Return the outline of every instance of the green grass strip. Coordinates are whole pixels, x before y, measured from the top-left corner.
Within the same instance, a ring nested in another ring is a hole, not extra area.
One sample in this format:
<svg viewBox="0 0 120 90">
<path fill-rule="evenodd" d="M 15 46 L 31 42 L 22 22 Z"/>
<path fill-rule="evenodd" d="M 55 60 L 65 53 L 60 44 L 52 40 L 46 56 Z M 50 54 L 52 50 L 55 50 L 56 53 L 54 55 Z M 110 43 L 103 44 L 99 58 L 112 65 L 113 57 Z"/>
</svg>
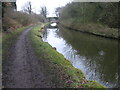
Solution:
<svg viewBox="0 0 120 90">
<path fill-rule="evenodd" d="M 30 34 L 30 37 L 33 48 L 38 58 L 39 59 L 42 66 L 41 65 L 42 69 L 42 70 L 49 80 L 53 82 L 56 86 L 56 87 L 71 88 L 94 88 L 92 89 L 97 88 L 106 88 L 95 81 L 90 81 L 86 80 L 85 76 L 82 72 L 82 71 L 79 70 L 72 66 L 73 65 L 69 62 L 71 61 L 66 60 L 63 55 L 59 53 L 54 49 L 46 42 L 43 42 L 41 37 L 43 28 L 42 30 L 41 28 L 45 26 L 43 25 L 39 25 L 34 28 L 33 29 Z"/>
</svg>

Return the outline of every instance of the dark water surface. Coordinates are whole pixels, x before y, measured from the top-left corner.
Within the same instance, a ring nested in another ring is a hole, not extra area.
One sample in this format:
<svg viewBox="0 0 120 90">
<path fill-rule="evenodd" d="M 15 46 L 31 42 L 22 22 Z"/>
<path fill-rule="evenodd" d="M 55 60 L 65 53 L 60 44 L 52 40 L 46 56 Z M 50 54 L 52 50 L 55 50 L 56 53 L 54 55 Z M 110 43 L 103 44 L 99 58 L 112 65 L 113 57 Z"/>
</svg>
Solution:
<svg viewBox="0 0 120 90">
<path fill-rule="evenodd" d="M 43 41 L 48 42 L 52 47 L 56 47 L 57 51 L 63 54 L 65 58 L 67 58 L 73 65 L 75 67 L 83 71 L 85 75 L 88 80 L 95 80 L 101 84 L 105 86 L 110 88 L 114 87 L 118 87 L 118 50 L 118 41 L 116 40 L 109 39 L 96 36 L 92 35 L 86 34 L 72 30 L 67 29 L 62 27 L 56 28 L 48 27 L 43 33 Z"/>
</svg>

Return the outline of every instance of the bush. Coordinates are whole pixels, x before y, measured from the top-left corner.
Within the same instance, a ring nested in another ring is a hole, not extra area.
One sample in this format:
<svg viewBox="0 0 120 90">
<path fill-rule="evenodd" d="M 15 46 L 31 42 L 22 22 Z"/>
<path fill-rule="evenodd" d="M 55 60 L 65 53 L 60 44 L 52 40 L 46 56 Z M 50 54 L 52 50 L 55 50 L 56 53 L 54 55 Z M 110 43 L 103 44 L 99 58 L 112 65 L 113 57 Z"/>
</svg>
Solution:
<svg viewBox="0 0 120 90">
<path fill-rule="evenodd" d="M 109 26 L 111 28 L 118 28 L 119 25 L 118 24 L 119 20 L 118 15 L 118 10 L 119 6 L 118 8 L 119 3 L 117 2 L 103 2 L 105 3 L 101 2 L 103 3 L 98 2 L 100 3 L 96 2 L 82 2 L 78 3 L 80 2 L 75 3 L 77 2 L 73 2 L 68 4 L 64 7 L 63 6 L 60 16 L 61 20 L 72 19 L 77 20 L 75 21 L 79 20 L 79 23 L 86 23 L 90 22 L 94 23 L 98 23 Z"/>
<path fill-rule="evenodd" d="M 16 11 L 14 11 L 10 8 L 4 8 L 3 20 L 2 18 L 3 22 L 3 30 L 6 31 L 10 30 L 11 29 L 15 29 L 19 27 L 26 26 L 32 24 L 34 24 L 38 22 L 42 22 L 43 20 L 42 21 L 42 16 L 40 15 L 34 14 L 36 13 L 28 14 L 24 12 Z"/>
</svg>

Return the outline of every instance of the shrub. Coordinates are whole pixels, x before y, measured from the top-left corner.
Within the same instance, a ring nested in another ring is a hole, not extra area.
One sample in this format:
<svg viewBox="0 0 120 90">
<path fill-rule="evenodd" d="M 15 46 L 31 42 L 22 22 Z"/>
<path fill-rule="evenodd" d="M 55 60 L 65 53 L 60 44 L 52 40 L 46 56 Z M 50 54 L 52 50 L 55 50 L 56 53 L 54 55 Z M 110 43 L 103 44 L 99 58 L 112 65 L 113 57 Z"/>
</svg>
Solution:
<svg viewBox="0 0 120 90">
<path fill-rule="evenodd" d="M 36 13 L 28 14 L 24 12 L 18 11 L 14 11 L 10 8 L 4 8 L 3 20 L 2 18 L 3 22 L 3 30 L 6 31 L 10 30 L 11 29 L 15 29 L 22 26 L 26 26 L 32 24 L 34 24 L 38 22 L 42 22 L 43 20 L 42 21 L 42 16 L 40 15 L 34 14 Z"/>
</svg>

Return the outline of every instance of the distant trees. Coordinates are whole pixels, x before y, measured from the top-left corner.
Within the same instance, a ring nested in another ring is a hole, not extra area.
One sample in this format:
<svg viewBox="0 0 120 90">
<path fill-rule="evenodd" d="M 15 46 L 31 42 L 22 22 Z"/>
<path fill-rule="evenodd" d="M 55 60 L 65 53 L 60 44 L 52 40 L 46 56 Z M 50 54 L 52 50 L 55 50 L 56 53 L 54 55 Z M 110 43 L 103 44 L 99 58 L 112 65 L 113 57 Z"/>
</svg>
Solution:
<svg viewBox="0 0 120 90">
<path fill-rule="evenodd" d="M 2 23 L 3 31 L 10 31 L 20 27 L 25 26 L 32 24 L 34 24 L 38 22 L 42 22 L 43 20 L 42 14 L 41 16 L 39 13 L 39 15 L 32 12 L 32 8 L 31 3 L 28 3 L 26 7 L 25 9 L 24 7 L 25 12 L 24 12 L 13 10 L 17 7 L 14 7 L 15 1 L 14 4 L 9 4 L 11 3 L 5 2 L 1 5 L 4 5 L 2 6 L 3 12 Z"/>
<path fill-rule="evenodd" d="M 29 14 L 33 13 L 32 12 L 32 6 L 30 1 L 28 2 L 27 2 L 23 8 L 23 11 L 28 13 Z"/>
<path fill-rule="evenodd" d="M 44 7 L 41 7 L 40 14 L 46 18 L 47 16 L 47 10 L 46 6 L 42 6 Z"/>
<path fill-rule="evenodd" d="M 48 13 L 47 8 L 48 7 L 44 6 L 40 8 L 40 14 L 42 15 L 43 21 L 44 22 L 48 21 L 47 20 L 47 18 L 46 18 Z"/>
<path fill-rule="evenodd" d="M 119 20 L 118 22 L 119 19 L 118 12 L 119 3 L 117 2 L 103 2 L 105 3 L 101 2 L 103 3 L 97 2 L 85 2 L 87 3 L 83 2 L 75 2 L 67 4 L 63 9 L 62 7 L 62 11 L 60 16 L 61 20 L 68 20 L 66 19 L 77 21 L 80 23 L 85 23 L 89 22 L 100 23 L 106 25 L 108 25 L 110 27 L 116 28 L 120 25 L 118 25 Z"/>
<path fill-rule="evenodd" d="M 57 7 L 55 10 L 55 13 L 58 18 L 60 16 L 60 12 L 62 8 L 61 7 Z"/>
</svg>

